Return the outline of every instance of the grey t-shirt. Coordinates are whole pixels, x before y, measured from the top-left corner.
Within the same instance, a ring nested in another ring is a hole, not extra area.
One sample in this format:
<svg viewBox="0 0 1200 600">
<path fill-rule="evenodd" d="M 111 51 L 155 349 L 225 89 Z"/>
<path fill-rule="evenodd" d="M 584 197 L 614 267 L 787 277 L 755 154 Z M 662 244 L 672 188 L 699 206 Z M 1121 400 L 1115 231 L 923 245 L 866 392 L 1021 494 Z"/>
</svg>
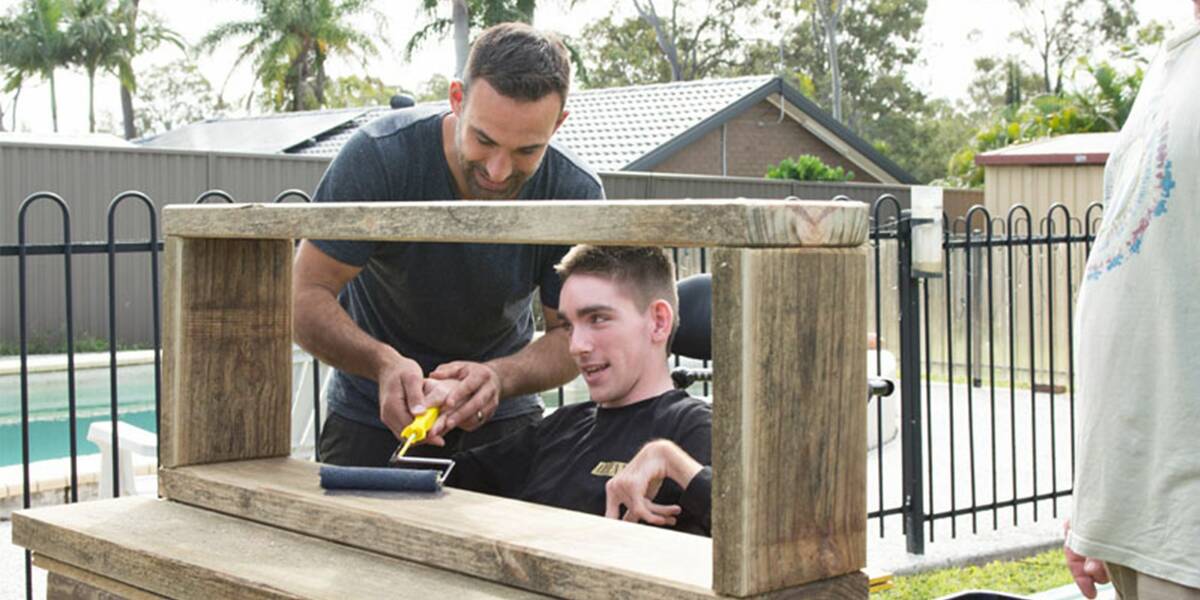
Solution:
<svg viewBox="0 0 1200 600">
<path fill-rule="evenodd" d="M 566 246 L 313 240 L 314 244 L 329 256 L 363 270 L 345 288 L 338 299 L 356 324 L 371 336 L 396 348 L 401 354 L 418 362 L 426 375 L 441 364 L 455 360 L 485 361 L 515 353 L 530 342 L 534 329 L 531 299 L 536 288 L 545 307 L 557 308 L 561 283 L 552 267 L 566 253 Z M 417 201 L 458 199 L 445 158 L 441 125 L 445 107 L 420 107 L 392 112 L 363 126 L 351 137 L 328 168 L 315 192 L 314 201 Z M 604 197 L 599 177 L 565 149 L 551 143 L 539 168 L 522 187 L 518 199 L 600 199 Z M 357 422 L 384 429 L 378 415 L 378 388 L 375 382 L 337 370 L 328 391 L 329 410 Z M 492 420 L 510 418 L 543 409 L 536 394 L 503 399 Z"/>
</svg>

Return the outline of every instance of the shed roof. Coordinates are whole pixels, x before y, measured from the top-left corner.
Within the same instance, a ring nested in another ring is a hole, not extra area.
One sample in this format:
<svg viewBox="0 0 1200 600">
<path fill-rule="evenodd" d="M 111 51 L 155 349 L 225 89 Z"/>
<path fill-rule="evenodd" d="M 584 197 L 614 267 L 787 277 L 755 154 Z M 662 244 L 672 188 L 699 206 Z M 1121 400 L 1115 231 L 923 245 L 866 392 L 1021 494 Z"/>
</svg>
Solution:
<svg viewBox="0 0 1200 600">
<path fill-rule="evenodd" d="M 1037 140 L 1029 143 L 1014 145 L 976 155 L 975 162 L 982 166 L 997 165 L 1017 166 L 1026 165 L 1056 165 L 1073 164 L 1104 165 L 1117 142 L 1118 132 L 1094 133 L 1071 134 Z"/>
</svg>

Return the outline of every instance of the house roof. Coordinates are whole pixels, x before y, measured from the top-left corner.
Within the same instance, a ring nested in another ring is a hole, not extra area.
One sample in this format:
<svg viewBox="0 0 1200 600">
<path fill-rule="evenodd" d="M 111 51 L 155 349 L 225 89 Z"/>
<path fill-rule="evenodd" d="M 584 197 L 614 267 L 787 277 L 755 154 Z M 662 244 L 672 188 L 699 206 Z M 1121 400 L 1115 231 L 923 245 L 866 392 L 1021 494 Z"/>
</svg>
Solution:
<svg viewBox="0 0 1200 600">
<path fill-rule="evenodd" d="M 782 98 L 790 114 L 809 130 L 819 130 L 819 137 L 832 138 L 901 183 L 917 183 L 913 177 L 781 79 L 773 76 L 751 76 L 589 90 L 572 91 L 567 104 L 570 115 L 554 137 L 598 171 L 648 171 L 676 152 L 759 103 L 774 98 Z M 332 111 L 317 111 L 223 120 L 210 120 L 169 132 L 148 141 L 146 145 L 333 156 L 358 127 L 392 109 L 384 107 Z"/>
<path fill-rule="evenodd" d="M 998 165 L 1016 166 L 1033 165 L 1053 165 L 1076 164 L 1101 165 L 1105 164 L 1111 151 L 1116 145 L 1118 132 L 1109 133 L 1089 133 L 1064 135 L 1006 147 L 977 155 L 975 159 L 976 163 L 983 166 Z"/>
</svg>

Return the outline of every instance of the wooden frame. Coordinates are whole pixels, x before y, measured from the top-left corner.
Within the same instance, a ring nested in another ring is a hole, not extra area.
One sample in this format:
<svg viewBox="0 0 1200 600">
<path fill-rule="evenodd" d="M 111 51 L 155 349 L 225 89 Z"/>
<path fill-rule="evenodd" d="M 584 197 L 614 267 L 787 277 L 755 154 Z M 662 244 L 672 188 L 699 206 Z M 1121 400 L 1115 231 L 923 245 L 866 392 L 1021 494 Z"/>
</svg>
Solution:
<svg viewBox="0 0 1200 600">
<path fill-rule="evenodd" d="M 165 498 L 409 561 L 414 561 L 537 592 L 576 598 L 819 595 L 865 598 L 866 454 L 866 206 L 855 202 L 712 201 L 444 202 L 307 205 L 173 206 L 164 209 L 167 271 L 160 492 Z M 580 243 L 714 247 L 714 481 L 713 540 L 449 488 L 438 497 L 398 494 L 332 494 L 318 489 L 314 464 L 287 459 L 291 347 L 290 265 L 294 238 L 554 244 Z"/>
</svg>

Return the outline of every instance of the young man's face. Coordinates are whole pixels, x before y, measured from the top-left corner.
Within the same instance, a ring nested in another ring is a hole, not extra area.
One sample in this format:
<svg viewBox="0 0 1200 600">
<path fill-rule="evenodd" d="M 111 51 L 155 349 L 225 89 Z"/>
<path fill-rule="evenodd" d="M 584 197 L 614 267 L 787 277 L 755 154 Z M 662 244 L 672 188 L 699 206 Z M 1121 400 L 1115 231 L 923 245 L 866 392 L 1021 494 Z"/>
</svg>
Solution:
<svg viewBox="0 0 1200 600">
<path fill-rule="evenodd" d="M 565 281 L 560 295 L 559 312 L 566 322 L 570 338 L 569 350 L 589 388 L 591 399 L 601 407 L 615 408 L 652 397 L 664 391 L 656 388 L 655 372 L 666 368 L 665 346 L 670 334 L 673 317 L 669 304 L 661 300 L 654 301 L 644 310 L 639 310 L 634 300 L 618 285 L 605 278 L 584 274 L 574 274 Z"/>
<path fill-rule="evenodd" d="M 497 92 L 486 80 L 478 79 L 471 83 L 470 91 L 465 94 L 460 82 L 452 82 L 450 93 L 451 107 L 458 119 L 455 129 L 455 142 L 458 166 L 465 189 L 460 190 L 467 199 L 511 199 L 516 197 L 525 181 L 536 171 L 546 151 L 550 139 L 567 114 L 562 110 L 562 98 L 553 93 L 531 102 L 512 99 Z"/>
</svg>

